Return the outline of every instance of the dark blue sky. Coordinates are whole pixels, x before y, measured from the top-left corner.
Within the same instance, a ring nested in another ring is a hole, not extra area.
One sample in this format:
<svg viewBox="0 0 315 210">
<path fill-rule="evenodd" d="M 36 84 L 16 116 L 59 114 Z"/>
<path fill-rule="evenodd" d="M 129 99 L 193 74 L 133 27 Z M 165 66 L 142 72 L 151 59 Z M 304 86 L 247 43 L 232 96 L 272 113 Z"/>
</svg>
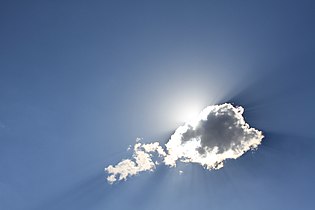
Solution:
<svg viewBox="0 0 315 210">
<path fill-rule="evenodd" d="M 313 209 L 314 186 L 315 136 L 314 122 L 315 116 L 315 41 L 315 2 L 310 0 L 264 1 L 247 0 L 185 1 L 62 1 L 0 1 L 0 210 L 55 210 L 156 209 L 259 209 Z M 245 108 L 245 118 L 250 125 L 263 131 L 266 136 L 263 143 L 257 151 L 248 153 L 236 160 L 228 161 L 222 170 L 208 172 L 198 165 L 181 165 L 174 170 L 161 165 L 154 173 L 143 173 L 124 182 L 112 185 L 107 184 L 103 168 L 131 155 L 125 149 L 139 137 L 143 137 L 145 142 L 155 141 L 166 142 L 174 130 L 186 120 L 205 106 L 224 102 L 232 102 Z M 178 176 L 178 169 L 184 170 L 184 175 Z"/>
</svg>

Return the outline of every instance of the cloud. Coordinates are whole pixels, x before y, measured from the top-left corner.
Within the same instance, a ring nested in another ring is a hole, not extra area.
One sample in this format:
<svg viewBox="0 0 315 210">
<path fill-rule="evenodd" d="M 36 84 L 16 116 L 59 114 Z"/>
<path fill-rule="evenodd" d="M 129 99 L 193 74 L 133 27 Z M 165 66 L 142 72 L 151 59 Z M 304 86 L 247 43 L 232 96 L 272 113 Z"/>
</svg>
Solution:
<svg viewBox="0 0 315 210">
<path fill-rule="evenodd" d="M 250 127 L 245 121 L 242 115 L 244 110 L 242 107 L 235 107 L 231 104 L 225 103 L 226 104 L 209 106 L 202 111 L 197 118 L 177 129 L 165 146 L 167 150 L 167 155 L 164 160 L 165 164 L 171 166 L 176 166 L 176 161 L 189 162 L 198 163 L 208 169 L 217 169 L 223 167 L 223 161 L 227 159 L 235 159 L 239 157 L 247 151 L 256 148 L 261 142 L 264 136 L 263 136 L 262 132 Z"/>
<path fill-rule="evenodd" d="M 123 160 L 115 166 L 110 165 L 105 169 L 109 175 L 107 179 L 111 184 L 118 180 L 126 180 L 128 176 L 135 175 L 142 171 L 153 171 L 157 164 L 152 161 L 152 153 L 157 153 L 164 164 L 175 168 L 177 161 L 189 163 L 196 163 L 201 165 L 208 170 L 222 168 L 226 159 L 236 159 L 242 155 L 247 151 L 252 149 L 256 149 L 264 137 L 261 131 L 250 127 L 245 121 L 243 115 L 244 110 L 241 106 L 236 107 L 228 103 L 224 104 L 208 106 L 194 119 L 177 128 L 169 140 L 165 145 L 165 150 L 156 142 L 148 144 L 141 144 L 138 139 L 134 147 L 133 160 L 129 159 Z"/>
<path fill-rule="evenodd" d="M 153 171 L 158 163 L 154 163 L 152 159 L 152 153 L 156 153 L 160 156 L 165 156 L 166 154 L 163 149 L 159 144 L 159 142 L 156 142 L 148 144 L 143 144 L 139 142 L 139 139 L 137 139 L 137 143 L 134 146 L 133 151 L 134 149 L 133 158 L 131 159 L 127 159 L 123 160 L 116 165 L 115 166 L 109 165 L 105 170 L 110 175 L 107 177 L 107 181 L 111 184 L 118 180 L 126 180 L 128 176 L 132 176 L 138 174 L 139 172 L 146 171 Z"/>
</svg>

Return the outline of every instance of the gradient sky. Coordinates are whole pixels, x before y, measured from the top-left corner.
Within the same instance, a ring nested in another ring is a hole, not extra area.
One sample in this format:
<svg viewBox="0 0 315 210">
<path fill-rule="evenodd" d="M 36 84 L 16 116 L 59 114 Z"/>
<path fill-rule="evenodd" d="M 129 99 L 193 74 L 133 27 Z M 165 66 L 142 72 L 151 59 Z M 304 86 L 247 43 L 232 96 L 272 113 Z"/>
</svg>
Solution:
<svg viewBox="0 0 315 210">
<path fill-rule="evenodd" d="M 74 210 L 135 209 L 139 210 L 180 209 L 264 210 L 269 209 L 281 210 L 314 209 L 315 179 L 315 131 L 314 127 L 315 111 L 315 2 L 310 0 L 267 0 L 163 1 L 67 1 L 5 1 L 0 1 L 0 210 Z M 227 161 L 223 169 L 216 171 L 206 171 L 201 166 L 192 164 L 181 164 L 175 169 L 160 165 L 155 172 L 146 172 L 122 182 L 110 186 L 106 181 L 105 167 L 131 155 L 126 149 L 138 137 L 144 138 L 144 142 L 158 141 L 164 144 L 176 128 L 206 106 L 230 101 L 244 107 L 246 121 L 252 126 L 263 131 L 266 137 L 257 151 L 250 152 L 236 160 Z M 182 175 L 177 174 L 179 170 L 185 171 Z"/>
</svg>

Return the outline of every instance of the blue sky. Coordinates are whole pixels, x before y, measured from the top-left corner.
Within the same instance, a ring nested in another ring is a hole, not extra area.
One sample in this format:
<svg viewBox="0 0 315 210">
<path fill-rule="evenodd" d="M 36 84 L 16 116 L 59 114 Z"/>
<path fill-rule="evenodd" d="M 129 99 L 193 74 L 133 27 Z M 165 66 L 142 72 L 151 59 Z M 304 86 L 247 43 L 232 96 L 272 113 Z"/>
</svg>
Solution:
<svg viewBox="0 0 315 210">
<path fill-rule="evenodd" d="M 315 53 L 314 2 L 305 0 L 293 1 L 262 1 L 248 0 L 226 1 L 68 1 L 1 1 L 0 14 L 0 210 L 50 210 L 153 209 L 287 209 L 313 209 L 314 185 L 315 137 L 314 122 L 315 116 L 314 81 Z M 145 142 L 156 140 L 164 144 L 176 128 L 207 105 L 223 103 L 232 102 L 245 108 L 244 116 L 250 125 L 263 131 L 266 137 L 257 151 L 248 153 L 236 160 L 227 161 L 223 169 L 209 172 L 198 165 L 180 165 L 176 168 L 170 168 L 160 165 L 154 173 L 146 172 L 118 184 L 110 185 L 106 182 L 105 167 L 131 155 L 125 149 L 139 137 L 143 137 Z M 185 171 L 182 175 L 178 175 L 178 169 Z"/>
</svg>

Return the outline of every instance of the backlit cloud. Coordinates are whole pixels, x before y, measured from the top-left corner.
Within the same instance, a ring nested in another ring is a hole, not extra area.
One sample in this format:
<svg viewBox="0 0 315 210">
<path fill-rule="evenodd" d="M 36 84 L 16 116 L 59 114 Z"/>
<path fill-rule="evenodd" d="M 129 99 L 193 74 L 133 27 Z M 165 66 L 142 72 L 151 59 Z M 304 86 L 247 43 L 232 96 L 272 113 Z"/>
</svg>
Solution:
<svg viewBox="0 0 315 210">
<path fill-rule="evenodd" d="M 118 180 L 125 180 L 129 176 L 135 175 L 143 171 L 153 171 L 157 164 L 152 159 L 152 153 L 158 154 L 163 163 L 171 167 L 176 167 L 177 161 L 189 163 L 196 163 L 201 165 L 208 170 L 222 168 L 226 159 L 235 159 L 239 157 L 249 150 L 257 148 L 264 136 L 261 131 L 250 127 L 245 121 L 242 115 L 245 110 L 241 107 L 234 107 L 232 104 L 226 103 L 225 104 L 209 106 L 202 110 L 200 114 L 194 119 L 177 128 L 174 133 L 166 144 L 164 149 L 156 142 L 148 144 L 143 144 L 138 141 L 134 146 L 134 153 L 132 159 L 123 160 L 115 166 L 110 165 L 105 170 L 109 175 L 107 179 L 109 183 L 113 183 Z"/>
<path fill-rule="evenodd" d="M 110 165 L 104 170 L 108 172 L 109 176 L 107 177 L 107 181 L 111 184 L 118 180 L 126 180 L 128 176 L 132 176 L 138 174 L 139 172 L 146 171 L 152 171 L 155 169 L 157 162 L 155 164 L 152 159 L 152 155 L 155 151 L 159 156 L 166 156 L 166 154 L 163 149 L 159 144 L 160 143 L 156 142 L 148 144 L 143 144 L 139 142 L 138 138 L 136 143 L 133 148 L 134 151 L 132 159 L 127 159 L 123 160 L 116 165 L 114 166 Z"/>
</svg>

